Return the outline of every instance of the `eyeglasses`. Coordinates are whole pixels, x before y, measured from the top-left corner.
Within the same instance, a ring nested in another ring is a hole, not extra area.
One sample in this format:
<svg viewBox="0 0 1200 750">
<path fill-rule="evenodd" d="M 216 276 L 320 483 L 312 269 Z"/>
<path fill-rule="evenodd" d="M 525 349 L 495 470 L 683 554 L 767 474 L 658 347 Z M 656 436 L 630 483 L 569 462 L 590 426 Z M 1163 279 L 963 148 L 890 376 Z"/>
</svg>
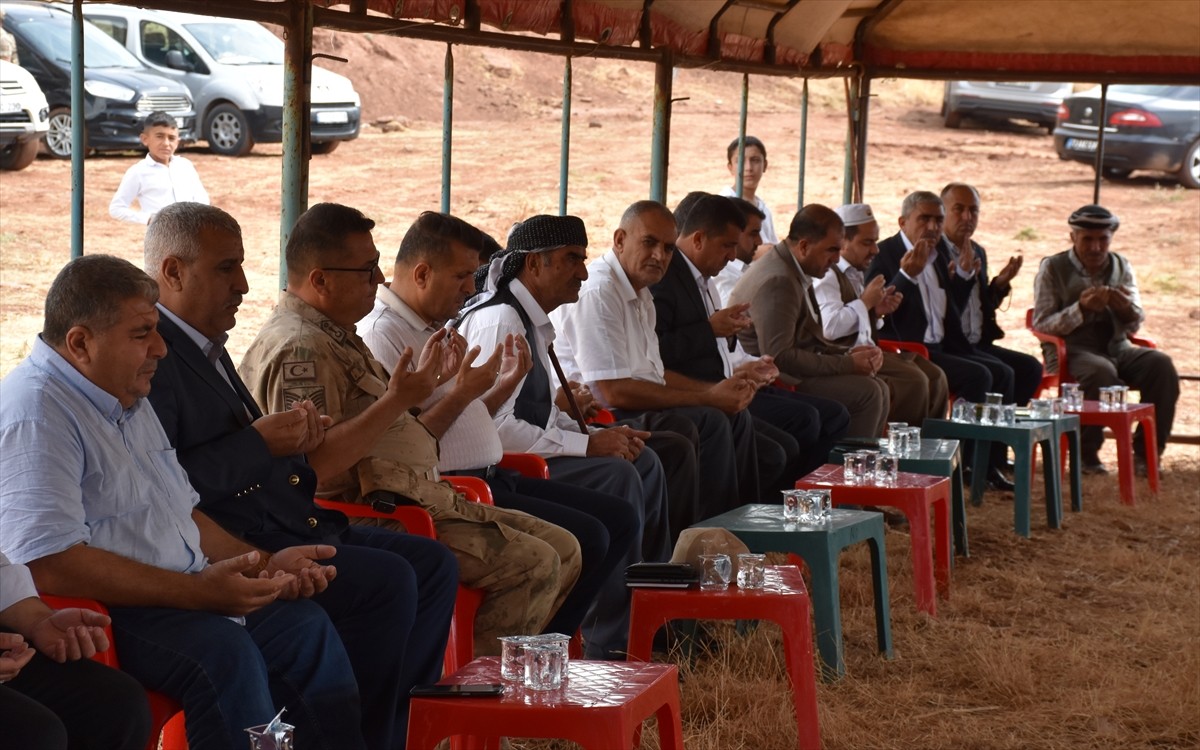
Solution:
<svg viewBox="0 0 1200 750">
<path fill-rule="evenodd" d="M 367 268 L 331 267 L 323 267 L 318 270 L 325 272 L 329 272 L 333 271 L 340 272 L 352 272 L 365 273 L 372 276 L 381 271 L 379 263 L 375 262 L 371 267 Z"/>
</svg>

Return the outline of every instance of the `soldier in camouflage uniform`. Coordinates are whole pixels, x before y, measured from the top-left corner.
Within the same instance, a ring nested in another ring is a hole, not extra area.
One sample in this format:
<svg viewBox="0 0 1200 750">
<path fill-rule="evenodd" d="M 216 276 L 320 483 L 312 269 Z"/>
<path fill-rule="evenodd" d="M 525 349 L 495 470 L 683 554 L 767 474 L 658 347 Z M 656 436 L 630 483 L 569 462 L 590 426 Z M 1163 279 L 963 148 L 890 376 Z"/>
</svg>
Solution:
<svg viewBox="0 0 1200 750">
<path fill-rule="evenodd" d="M 295 402 L 309 400 L 335 420 L 322 445 L 307 455 L 318 477 L 318 496 L 351 502 L 417 504 L 431 514 L 439 539 L 456 554 L 462 583 L 487 592 L 476 619 L 475 653 L 499 654 L 498 636 L 541 632 L 571 589 L 580 573 L 581 557 L 577 541 L 563 529 L 520 512 L 469 502 L 437 476 L 438 443 L 408 408 L 427 397 L 444 372 L 442 335 L 434 336 L 421 354 L 421 367 L 409 373 L 407 356 L 390 376 L 354 331 L 355 323 L 372 308 L 377 286 L 383 279 L 371 233 L 375 223 L 354 209 L 336 204 L 318 204 L 301 216 L 287 245 L 288 289 L 246 354 L 238 371 L 265 412 L 288 410 Z"/>
</svg>

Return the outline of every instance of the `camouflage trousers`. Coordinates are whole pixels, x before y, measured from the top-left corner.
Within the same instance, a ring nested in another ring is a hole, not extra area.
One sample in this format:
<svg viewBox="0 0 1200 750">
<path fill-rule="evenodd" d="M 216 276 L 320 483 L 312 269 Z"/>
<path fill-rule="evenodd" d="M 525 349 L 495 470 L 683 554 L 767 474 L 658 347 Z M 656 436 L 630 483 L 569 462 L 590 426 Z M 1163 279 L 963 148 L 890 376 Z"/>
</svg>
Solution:
<svg viewBox="0 0 1200 750">
<path fill-rule="evenodd" d="M 582 558 L 577 540 L 566 530 L 519 511 L 498 508 L 458 498 L 448 504 L 423 506 L 432 517 L 438 539 L 452 551 L 458 561 L 460 582 L 469 587 L 484 590 L 485 596 L 476 616 L 474 650 L 475 656 L 500 654 L 498 636 L 540 633 L 565 599 L 580 575 Z M 399 521 L 355 518 L 351 522 L 405 530 Z"/>
</svg>

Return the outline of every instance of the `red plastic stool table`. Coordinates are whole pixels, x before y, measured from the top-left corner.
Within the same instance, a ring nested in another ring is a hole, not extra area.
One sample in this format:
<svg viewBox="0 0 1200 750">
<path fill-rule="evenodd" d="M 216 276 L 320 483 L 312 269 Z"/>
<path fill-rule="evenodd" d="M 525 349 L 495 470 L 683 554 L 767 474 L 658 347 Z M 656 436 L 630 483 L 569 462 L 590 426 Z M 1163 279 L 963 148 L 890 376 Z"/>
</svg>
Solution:
<svg viewBox="0 0 1200 750">
<path fill-rule="evenodd" d="M 1117 445 L 1119 483 L 1122 503 L 1132 506 L 1135 502 L 1134 471 L 1132 445 L 1133 423 L 1138 422 L 1142 423 L 1148 478 L 1151 491 L 1156 495 L 1159 487 L 1158 452 L 1156 433 L 1156 417 L 1154 405 L 1149 403 L 1131 403 L 1116 411 L 1102 411 L 1098 401 L 1084 401 L 1084 408 L 1077 412 L 1068 412 L 1079 415 L 1081 425 L 1107 427 L 1113 432 Z"/>
<path fill-rule="evenodd" d="M 591 750 L 632 750 L 636 733 L 645 719 L 656 715 L 661 749 L 683 750 L 677 667 L 672 665 L 629 662 L 572 660 L 564 687 L 553 691 L 535 691 L 510 683 L 501 697 L 477 698 L 446 698 L 414 697 L 411 701 L 407 743 L 408 750 L 432 750 L 442 738 L 453 735 L 467 735 L 463 748 L 473 750 L 497 746 L 496 737 L 522 737 L 567 739 Z M 441 680 L 440 684 L 501 683 L 499 657 L 481 657 Z"/>
<path fill-rule="evenodd" d="M 818 750 L 820 746 L 813 653 L 810 600 L 799 568 L 793 565 L 766 566 L 764 589 L 746 590 L 734 586 L 714 591 L 695 589 L 634 588 L 632 599 L 628 658 L 632 660 L 650 660 L 654 633 L 671 619 L 725 619 L 770 620 L 779 624 L 783 632 L 785 662 L 791 681 L 798 732 L 797 746 L 802 750 Z"/>
<path fill-rule="evenodd" d="M 797 489 L 830 489 L 834 506 L 849 505 L 866 505 L 895 507 L 905 514 L 909 522 L 916 602 L 918 609 L 936 617 L 935 575 L 937 592 L 948 600 L 950 593 L 951 540 L 950 515 L 950 483 L 948 478 L 899 471 L 894 485 L 851 485 L 845 483 L 842 467 L 827 463 L 796 482 Z M 933 509 L 934 530 L 933 551 L 929 536 L 930 508 Z"/>
</svg>

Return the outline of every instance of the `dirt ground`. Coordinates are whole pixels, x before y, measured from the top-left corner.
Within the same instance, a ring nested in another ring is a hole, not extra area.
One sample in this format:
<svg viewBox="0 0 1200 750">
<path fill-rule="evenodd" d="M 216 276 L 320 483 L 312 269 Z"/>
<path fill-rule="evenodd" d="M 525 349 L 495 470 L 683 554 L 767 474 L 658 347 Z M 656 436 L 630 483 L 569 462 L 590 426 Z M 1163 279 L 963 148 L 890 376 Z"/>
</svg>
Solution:
<svg viewBox="0 0 1200 750">
<path fill-rule="evenodd" d="M 1131 508 L 1117 504 L 1114 477 L 1087 478 L 1085 513 L 1068 515 L 1063 531 L 1048 532 L 1035 514 L 1031 541 L 1011 534 L 1011 505 L 993 492 L 982 509 L 970 511 L 973 556 L 955 568 L 954 594 L 937 620 L 913 614 L 906 534 L 889 533 L 889 566 L 897 659 L 888 663 L 872 656 L 869 584 L 864 555 L 847 554 L 842 579 L 849 677 L 820 690 L 822 732 L 826 748 L 1200 748 L 1200 542 L 1200 450 L 1173 445 L 1164 459 L 1168 470 L 1160 497 Z M 1044 130 L 1016 125 L 943 129 L 938 114 L 941 84 L 883 80 L 873 87 L 865 195 L 890 235 L 903 195 L 915 189 L 937 189 L 950 180 L 973 182 L 982 194 L 983 212 L 977 237 L 996 261 L 1021 252 L 1025 260 L 1010 307 L 1000 315 L 1008 346 L 1036 354 L 1035 340 L 1022 328 L 1038 261 L 1067 247 L 1066 216 L 1092 199 L 1091 169 L 1059 161 Z M 418 211 L 439 208 L 443 46 L 323 32 L 317 48 L 352 58 L 347 70 L 363 95 L 367 122 L 396 121 L 397 132 L 367 126 L 359 139 L 311 162 L 310 202 L 335 201 L 355 205 L 378 222 L 375 239 L 386 261 Z M 558 210 L 561 59 L 458 47 L 451 210 L 501 238 L 514 220 Z M 624 206 L 649 194 L 652 68 L 583 58 L 575 61 L 568 211 L 585 219 L 595 256 L 601 254 Z M 1127 255 L 1136 269 L 1148 320 L 1145 329 L 1185 372 L 1200 373 L 1200 194 L 1150 174 L 1103 186 L 1102 202 L 1122 218 L 1113 248 Z M 26 171 L 0 173 L 0 376 L 25 357 L 40 326 L 45 289 L 70 254 L 70 163 L 41 159 Z M 703 658 L 684 683 L 686 745 L 695 750 L 776 749 L 795 743 L 776 631 L 766 625 L 748 640 L 730 636 L 716 658 Z M 250 289 L 229 344 L 236 361 L 270 311 L 278 286 L 280 146 L 267 144 L 241 160 L 215 156 L 202 147 L 187 149 L 215 203 L 230 211 L 244 227 Z M 723 151 L 737 131 L 741 76 L 680 69 L 676 83 L 669 181 L 671 205 L 692 189 L 716 190 L 729 183 Z M 799 82 L 754 77 L 748 131 L 767 142 L 771 164 L 760 189 L 782 229 L 798 205 Z M 841 81 L 812 83 L 804 202 L 842 203 L 844 121 Z M 140 262 L 142 228 L 108 218 L 107 202 L 136 154 L 91 157 L 84 168 L 86 253 L 108 252 Z M 1200 434 L 1200 400 L 1194 383 L 1185 384 L 1175 432 Z"/>
</svg>

